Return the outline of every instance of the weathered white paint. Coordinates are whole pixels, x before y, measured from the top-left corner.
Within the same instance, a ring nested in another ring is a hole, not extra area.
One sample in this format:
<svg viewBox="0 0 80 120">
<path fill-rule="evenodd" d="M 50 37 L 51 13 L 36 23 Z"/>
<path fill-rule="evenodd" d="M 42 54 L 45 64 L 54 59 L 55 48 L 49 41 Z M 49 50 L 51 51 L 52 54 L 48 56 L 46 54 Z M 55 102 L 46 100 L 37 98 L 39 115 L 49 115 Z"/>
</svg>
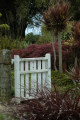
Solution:
<svg viewBox="0 0 80 120">
<path fill-rule="evenodd" d="M 15 97 L 20 98 L 20 97 L 24 98 L 28 98 L 28 99 L 33 97 L 33 95 L 39 91 L 44 87 L 46 87 L 50 89 L 51 89 L 51 58 L 50 54 L 46 54 L 45 57 L 31 58 L 21 58 L 17 55 L 14 56 L 14 60 L 11 61 L 14 62 L 14 66 L 15 82 Z"/>
<path fill-rule="evenodd" d="M 45 72 L 43 72 L 42 75 L 42 86 L 45 87 L 45 84 L 46 76 Z M 45 63 L 46 63 L 43 59 L 42 62 L 42 67 L 43 71 L 45 68 Z"/>
<path fill-rule="evenodd" d="M 20 81 L 21 85 L 20 83 L 21 92 L 20 90 L 21 94 L 21 97 L 24 97 L 24 74 L 20 74 L 20 79 L 21 77 Z M 20 67 L 20 71 L 23 72 L 24 72 L 24 62 L 21 61 Z"/>
<path fill-rule="evenodd" d="M 46 58 L 48 59 L 47 66 L 48 66 L 47 69 L 48 69 L 47 76 L 47 81 L 46 81 L 48 89 L 51 90 L 51 58 L 50 54 L 46 54 Z"/>
<path fill-rule="evenodd" d="M 37 83 L 38 87 L 38 91 L 42 90 L 41 89 L 41 60 L 39 60 L 38 63 L 38 70 L 36 71 L 40 71 L 38 73 L 38 85 Z"/>
<path fill-rule="evenodd" d="M 25 97 L 28 98 L 29 98 L 29 75 L 30 74 L 26 73 L 25 78 Z M 28 71 L 29 70 L 29 66 L 28 62 L 25 62 L 25 71 Z"/>
<path fill-rule="evenodd" d="M 15 60 L 14 65 L 14 74 L 15 82 L 14 80 L 15 84 L 14 82 L 15 88 L 15 97 L 17 98 L 17 102 L 18 102 L 21 96 L 20 95 L 20 66 L 19 62 L 20 64 L 20 59 L 18 55 L 14 55 L 14 62 Z"/>
</svg>

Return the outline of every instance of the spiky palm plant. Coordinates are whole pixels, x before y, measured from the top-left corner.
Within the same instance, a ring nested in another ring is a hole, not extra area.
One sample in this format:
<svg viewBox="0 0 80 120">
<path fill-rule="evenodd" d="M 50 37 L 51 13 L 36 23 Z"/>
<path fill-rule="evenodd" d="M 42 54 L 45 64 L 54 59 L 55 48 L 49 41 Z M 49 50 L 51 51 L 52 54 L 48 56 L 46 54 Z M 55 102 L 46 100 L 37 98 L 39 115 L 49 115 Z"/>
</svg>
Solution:
<svg viewBox="0 0 80 120">
<path fill-rule="evenodd" d="M 58 3 L 58 0 L 55 0 L 54 5 L 53 7 L 49 7 L 47 11 L 43 12 L 44 23 L 49 31 L 51 32 L 51 37 L 54 31 L 54 35 L 56 35 L 57 33 L 58 38 L 59 52 L 59 71 L 62 72 L 62 52 L 61 37 L 61 33 L 64 29 L 65 31 L 66 25 L 67 27 L 67 22 L 69 19 L 69 6 L 70 6 L 69 2 L 65 2 L 62 0 L 60 0 Z M 57 57 L 55 55 L 54 44 L 51 45 L 53 45 L 54 57 Z M 53 44 L 53 40 L 52 38 L 52 42 Z M 55 58 L 54 58 L 55 60 L 57 59 Z"/>
<path fill-rule="evenodd" d="M 78 84 L 79 83 L 80 85 L 80 66 L 76 66 L 72 68 L 70 68 L 70 72 L 68 72 L 71 76 L 72 80 L 74 84 Z"/>
</svg>

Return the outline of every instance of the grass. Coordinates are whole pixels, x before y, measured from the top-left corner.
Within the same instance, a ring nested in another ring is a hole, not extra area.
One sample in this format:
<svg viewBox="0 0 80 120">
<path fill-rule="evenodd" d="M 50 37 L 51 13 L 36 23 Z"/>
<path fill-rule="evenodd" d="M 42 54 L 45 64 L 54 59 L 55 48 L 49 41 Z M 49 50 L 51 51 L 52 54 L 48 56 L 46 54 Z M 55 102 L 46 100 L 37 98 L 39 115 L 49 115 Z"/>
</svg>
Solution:
<svg viewBox="0 0 80 120">
<path fill-rule="evenodd" d="M 1 113 L 0 116 L 0 120 L 4 120 L 4 117 Z"/>
<path fill-rule="evenodd" d="M 0 114 L 0 120 L 18 120 L 13 118 L 8 114 Z"/>
</svg>

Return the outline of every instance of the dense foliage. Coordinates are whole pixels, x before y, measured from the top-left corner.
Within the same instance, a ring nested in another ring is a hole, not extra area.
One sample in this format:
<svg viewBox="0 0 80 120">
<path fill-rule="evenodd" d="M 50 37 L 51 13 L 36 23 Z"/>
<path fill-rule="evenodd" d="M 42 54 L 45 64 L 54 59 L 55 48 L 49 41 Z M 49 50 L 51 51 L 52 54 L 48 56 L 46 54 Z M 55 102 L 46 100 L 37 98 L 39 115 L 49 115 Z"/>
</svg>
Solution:
<svg viewBox="0 0 80 120">
<path fill-rule="evenodd" d="M 0 24 L 0 39 L 2 35 L 3 36 L 4 36 L 9 33 L 10 27 L 8 24 Z M 0 15 L 0 19 L 1 21 L 2 14 L 1 12 Z"/>
<path fill-rule="evenodd" d="M 25 40 L 28 45 L 32 44 L 37 43 L 38 39 L 39 39 L 39 35 L 35 35 L 31 32 L 32 33 L 28 33 L 25 37 Z"/>
<path fill-rule="evenodd" d="M 73 36 L 74 40 L 72 45 L 72 49 L 74 52 L 75 56 L 77 56 L 80 60 L 80 53 L 79 55 L 80 47 L 80 21 L 76 22 L 73 24 Z"/>
<path fill-rule="evenodd" d="M 67 0 L 70 1 L 71 4 L 70 13 L 72 17 L 72 20 L 76 20 L 76 21 L 80 20 L 80 0 Z"/>
<path fill-rule="evenodd" d="M 56 32 L 60 31 L 60 32 L 65 29 L 66 25 L 67 25 L 67 21 L 69 16 L 69 2 L 65 2 L 62 0 L 58 1 L 60 2 L 56 1 L 55 2 L 53 6 L 54 7 L 49 7 L 47 11 L 43 12 L 44 23 L 49 31 L 50 30 L 52 29 L 55 33 Z"/>
<path fill-rule="evenodd" d="M 41 13 L 42 9 L 43 9 L 47 8 L 49 1 L 47 0 L 1 0 L 0 3 L 0 12 L 1 12 L 3 16 L 0 22 L 1 23 L 5 23 L 9 25 L 11 29 L 10 33 L 11 37 L 15 39 L 16 38 L 25 37 L 25 30 L 28 24 L 32 23 L 32 17 L 36 15 L 37 13 Z"/>
<path fill-rule="evenodd" d="M 61 88 L 69 86 L 70 84 L 72 87 L 73 83 L 71 77 L 71 76 L 66 73 L 61 73 L 58 71 L 52 71 L 51 75 L 52 85 L 58 86 L 59 87 L 63 87 Z"/>
<path fill-rule="evenodd" d="M 13 49 L 11 57 L 13 58 L 15 54 L 16 55 L 17 54 L 22 58 L 36 57 L 40 57 L 45 56 L 46 53 L 51 53 L 51 58 L 52 70 L 54 68 L 53 63 L 54 58 L 53 57 L 52 44 L 45 44 L 39 45 L 33 44 L 35 45 L 31 45 L 24 49 L 20 49 L 20 50 Z M 70 53 L 70 49 L 69 45 L 67 45 L 63 44 L 62 48 L 63 58 L 63 69 L 66 69 L 70 63 L 72 63 L 71 59 L 72 61 L 72 58 Z M 56 41 L 55 46 L 57 57 L 57 68 L 58 66 L 58 45 Z"/>
<path fill-rule="evenodd" d="M 79 95 L 75 95 L 75 90 L 69 91 L 63 94 L 62 94 L 54 88 L 54 92 L 51 92 L 48 90 L 47 89 L 45 93 L 44 90 L 41 91 L 39 95 L 35 96 L 35 98 L 38 97 L 40 98 L 38 99 L 39 98 L 30 100 L 22 101 L 24 102 L 17 107 L 17 112 L 14 112 L 14 118 L 16 114 L 16 118 L 22 119 L 33 120 L 70 120 L 68 119 L 73 120 L 79 120 L 80 118 L 80 103 L 79 105 L 80 99 L 80 93 L 77 94 Z"/>
<path fill-rule="evenodd" d="M 21 41 L 17 39 L 16 40 L 11 38 L 11 37 L 4 36 L 0 36 L 0 51 L 2 49 L 6 49 L 10 50 L 15 49 L 26 48 L 27 45 L 28 47 L 28 45 L 25 40 L 21 40 Z"/>
</svg>

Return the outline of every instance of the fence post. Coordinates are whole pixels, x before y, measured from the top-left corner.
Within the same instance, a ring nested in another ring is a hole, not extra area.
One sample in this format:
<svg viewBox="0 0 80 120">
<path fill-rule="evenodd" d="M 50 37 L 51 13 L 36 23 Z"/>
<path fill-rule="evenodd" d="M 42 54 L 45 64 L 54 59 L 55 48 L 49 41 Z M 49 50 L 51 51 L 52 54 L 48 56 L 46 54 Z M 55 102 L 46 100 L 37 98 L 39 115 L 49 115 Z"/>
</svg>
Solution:
<svg viewBox="0 0 80 120">
<path fill-rule="evenodd" d="M 14 79 L 15 84 L 14 82 L 15 88 L 15 96 L 18 103 L 20 100 L 20 70 L 19 72 L 20 68 L 20 63 L 19 65 L 20 61 L 20 57 L 18 55 L 14 55 L 14 74 L 15 76 L 14 77 L 15 81 Z"/>
<path fill-rule="evenodd" d="M 48 77 L 46 83 L 47 81 L 47 87 L 50 91 L 51 89 L 51 57 L 50 53 L 48 53 L 44 56 L 48 59 Z"/>
<path fill-rule="evenodd" d="M 11 51 L 6 49 L 2 49 L 4 50 L 0 50 L 0 101 L 4 102 L 8 102 L 9 98 L 10 100 L 11 94 L 11 58 L 10 57 Z"/>
</svg>

